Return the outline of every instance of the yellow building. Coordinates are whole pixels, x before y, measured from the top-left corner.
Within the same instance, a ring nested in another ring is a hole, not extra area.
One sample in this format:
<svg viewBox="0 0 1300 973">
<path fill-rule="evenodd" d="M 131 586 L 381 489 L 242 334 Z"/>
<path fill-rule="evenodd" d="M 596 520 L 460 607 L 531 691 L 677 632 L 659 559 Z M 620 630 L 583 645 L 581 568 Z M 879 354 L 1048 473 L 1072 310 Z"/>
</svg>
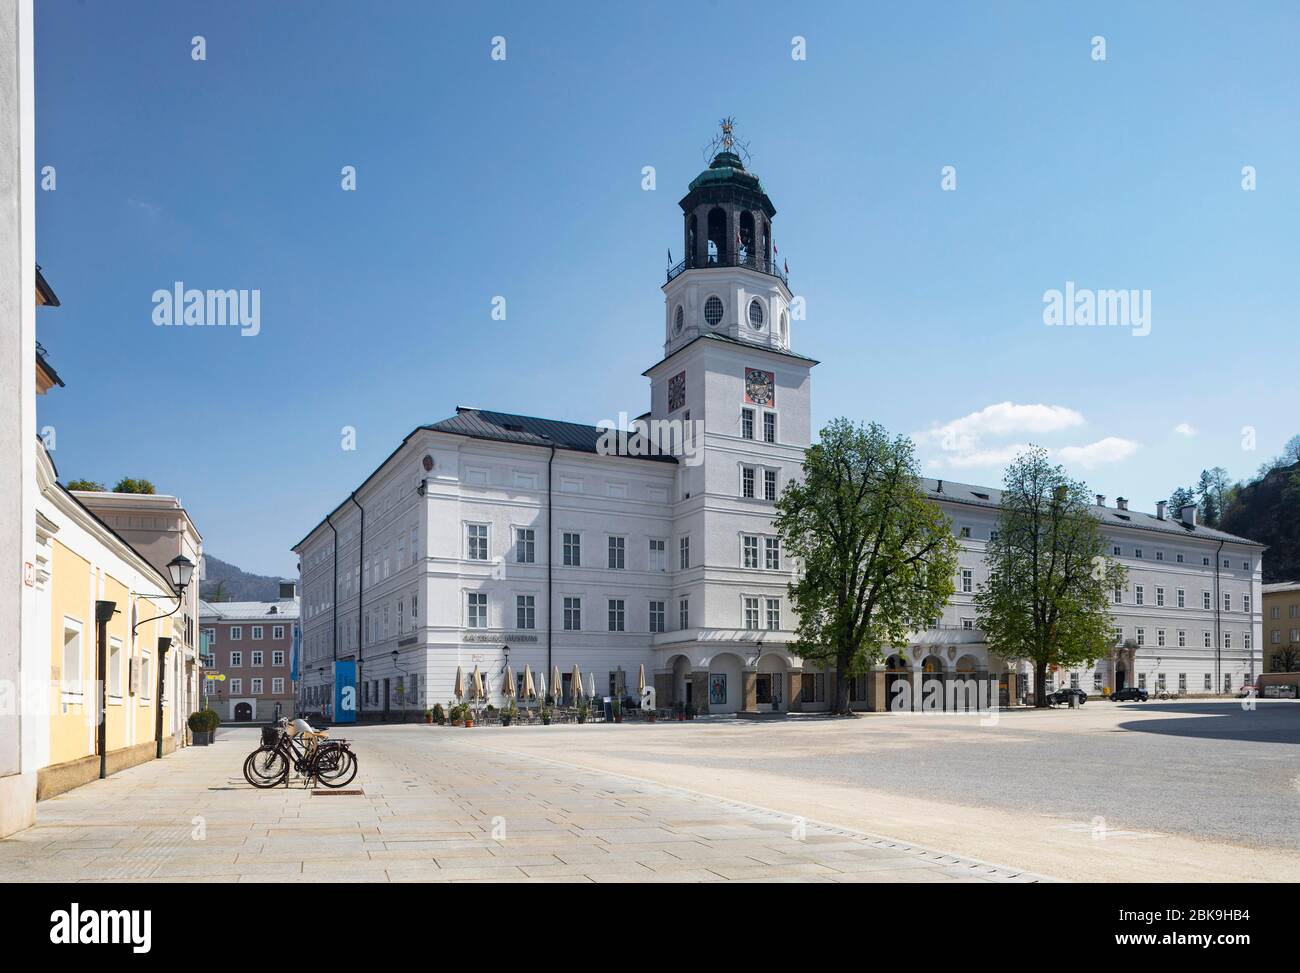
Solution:
<svg viewBox="0 0 1300 973">
<path fill-rule="evenodd" d="M 37 457 L 36 561 L 34 575 L 39 631 L 31 673 L 48 673 L 48 679 L 30 681 L 24 688 L 24 766 L 37 768 L 37 800 L 45 799 L 101 776 L 101 710 L 104 715 L 102 735 L 103 770 L 108 774 L 156 757 L 160 714 L 164 754 L 175 748 L 176 737 L 169 710 L 179 684 L 173 661 L 177 657 L 160 646 L 159 639 L 170 639 L 177 601 L 169 579 L 57 482 L 57 471 L 43 447 Z"/>
<path fill-rule="evenodd" d="M 1300 582 L 1281 582 L 1262 585 L 1262 601 L 1264 637 L 1263 672 L 1289 672 L 1300 671 Z"/>
</svg>

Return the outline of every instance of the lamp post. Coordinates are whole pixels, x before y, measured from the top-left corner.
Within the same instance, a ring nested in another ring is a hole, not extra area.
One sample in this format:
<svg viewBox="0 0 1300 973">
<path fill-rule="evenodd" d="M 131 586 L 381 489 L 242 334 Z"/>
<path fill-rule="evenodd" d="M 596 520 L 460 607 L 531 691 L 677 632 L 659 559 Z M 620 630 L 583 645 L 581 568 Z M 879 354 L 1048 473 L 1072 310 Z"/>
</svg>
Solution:
<svg viewBox="0 0 1300 973">
<path fill-rule="evenodd" d="M 404 678 L 406 674 L 406 670 L 399 664 L 400 652 L 395 648 L 390 654 L 395 672 L 400 672 Z M 407 707 L 406 702 L 407 698 L 405 684 L 405 679 L 403 678 L 403 687 L 400 691 L 401 699 L 401 722 L 405 723 L 405 719 Z"/>
<path fill-rule="evenodd" d="M 172 596 L 177 599 L 176 606 L 169 612 L 147 619 L 137 621 L 132 628 L 132 636 L 133 640 L 140 625 L 173 616 L 183 604 L 185 591 L 192 578 L 195 565 L 184 554 L 179 554 L 166 565 L 174 591 Z M 162 733 L 163 729 L 163 694 L 166 653 L 170 647 L 172 639 L 168 637 L 159 637 L 157 645 L 158 653 L 158 675 L 155 723 L 156 739 L 156 759 L 160 759 L 163 755 Z M 101 777 L 104 776 L 103 758 L 101 756 Z"/>
<path fill-rule="evenodd" d="M 106 779 L 106 714 L 107 694 L 106 627 L 116 610 L 115 602 L 98 599 L 95 603 L 97 666 L 97 676 L 99 704 L 96 744 L 99 755 L 99 779 Z"/>
</svg>

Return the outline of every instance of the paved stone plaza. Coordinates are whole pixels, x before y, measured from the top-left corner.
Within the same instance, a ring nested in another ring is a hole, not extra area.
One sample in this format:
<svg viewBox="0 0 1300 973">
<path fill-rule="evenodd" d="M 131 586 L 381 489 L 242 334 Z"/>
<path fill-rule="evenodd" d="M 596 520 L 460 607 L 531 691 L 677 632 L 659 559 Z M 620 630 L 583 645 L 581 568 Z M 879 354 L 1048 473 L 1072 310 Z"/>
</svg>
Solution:
<svg viewBox="0 0 1300 973">
<path fill-rule="evenodd" d="M 0 881 L 361 881 L 715 882 L 720 881 L 944 882 L 1036 881 L 1037 876 L 866 834 L 809 823 L 751 806 L 504 749 L 526 737 L 559 745 L 581 734 L 630 744 L 642 734 L 661 732 L 683 744 L 717 730 L 704 722 L 684 726 L 437 728 L 418 725 L 365 727 L 345 731 L 355 741 L 362 769 L 352 786 L 364 794 L 317 796 L 299 786 L 258 792 L 240 775 L 243 758 L 258 742 L 256 729 L 223 729 L 215 746 L 180 751 L 40 804 L 37 826 L 0 843 Z"/>
</svg>

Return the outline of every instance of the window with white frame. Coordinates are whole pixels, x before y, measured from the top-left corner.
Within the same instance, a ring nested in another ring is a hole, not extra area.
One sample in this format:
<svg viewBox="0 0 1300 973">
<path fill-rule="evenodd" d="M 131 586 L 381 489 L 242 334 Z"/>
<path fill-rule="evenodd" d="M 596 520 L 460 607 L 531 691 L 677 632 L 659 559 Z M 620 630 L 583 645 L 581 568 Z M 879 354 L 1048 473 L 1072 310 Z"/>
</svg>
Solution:
<svg viewBox="0 0 1300 973">
<path fill-rule="evenodd" d="M 1208 630 L 1203 630 L 1203 648 L 1212 648 L 1212 633 Z"/>
<path fill-rule="evenodd" d="M 1145 629 L 1139 626 L 1136 630 L 1136 642 L 1138 647 L 1141 647 L 1145 645 Z"/>
<path fill-rule="evenodd" d="M 563 565 L 568 566 L 581 566 L 581 535 L 576 532 L 564 532 L 562 536 L 562 543 Z"/>
<path fill-rule="evenodd" d="M 151 656 L 147 655 L 142 656 L 140 664 L 141 682 L 139 689 L 139 695 L 142 703 L 152 699 L 152 684 L 153 680 L 151 676 Z"/>
<path fill-rule="evenodd" d="M 262 677 L 254 677 L 250 679 L 251 685 L 251 695 L 261 695 L 263 691 L 263 687 L 264 683 Z"/>
<path fill-rule="evenodd" d="M 776 443 L 776 414 L 771 412 L 764 412 L 763 417 L 764 443 Z"/>
<path fill-rule="evenodd" d="M 64 695 L 79 697 L 83 694 L 82 666 L 82 623 L 69 618 L 64 619 L 62 665 L 60 676 L 61 691 Z"/>
<path fill-rule="evenodd" d="M 752 467 L 743 467 L 741 472 L 742 480 L 742 497 L 747 498 L 755 498 L 755 488 L 756 470 Z"/>
<path fill-rule="evenodd" d="M 262 667 L 264 664 L 264 653 L 260 650 L 255 650 L 250 653 L 251 657 L 250 664 L 253 667 Z"/>
<path fill-rule="evenodd" d="M 516 628 L 526 630 L 535 629 L 536 625 L 535 595 L 516 595 Z"/>
<path fill-rule="evenodd" d="M 1232 640 L 1231 633 L 1226 631 L 1223 634 L 1223 649 L 1230 649 Z"/>
<path fill-rule="evenodd" d="M 741 413 L 741 430 L 742 438 L 749 440 L 754 439 L 755 431 L 755 414 L 753 409 L 749 408 L 742 408 Z"/>
<path fill-rule="evenodd" d="M 781 621 L 780 600 L 776 598 L 768 598 L 766 601 L 766 617 L 767 629 L 775 631 L 781 629 Z"/>
<path fill-rule="evenodd" d="M 624 537 L 611 535 L 608 539 L 608 547 L 607 568 L 619 570 L 625 569 L 625 550 L 626 542 Z"/>
<path fill-rule="evenodd" d="M 1164 607 L 1165 603 L 1165 590 L 1163 586 L 1156 586 L 1156 607 Z"/>
<path fill-rule="evenodd" d="M 625 631 L 625 601 L 622 599 L 608 599 L 608 630 L 611 632 L 621 632 Z"/>
<path fill-rule="evenodd" d="M 229 639 L 233 641 L 242 640 L 243 632 L 242 626 L 230 626 L 229 631 Z"/>
<path fill-rule="evenodd" d="M 781 565 L 780 556 L 780 539 L 777 537 L 769 537 L 765 539 L 765 566 L 767 570 L 780 570 Z"/>
<path fill-rule="evenodd" d="M 488 526 L 484 524 L 467 524 L 466 529 L 466 559 L 484 561 L 488 560 Z"/>
<path fill-rule="evenodd" d="M 262 640 L 264 636 L 264 626 L 256 625 L 251 627 L 251 640 Z"/>
<path fill-rule="evenodd" d="M 230 695 L 234 697 L 242 695 L 242 678 L 238 677 L 230 678 Z"/>
<path fill-rule="evenodd" d="M 272 636 L 273 640 L 282 640 L 285 636 L 285 628 L 281 625 L 272 626 Z"/>
<path fill-rule="evenodd" d="M 1210 610 L 1212 606 L 1211 599 L 1211 593 L 1207 590 L 1203 590 L 1203 610 Z"/>
<path fill-rule="evenodd" d="M 746 568 L 759 568 L 759 538 L 754 535 L 742 535 L 742 565 Z"/>
<path fill-rule="evenodd" d="M 1166 633 L 1165 629 L 1161 628 L 1157 630 L 1157 646 L 1164 647 L 1166 643 Z"/>
<path fill-rule="evenodd" d="M 273 677 L 272 682 L 272 693 L 276 695 L 280 695 L 284 693 L 284 677 Z"/>
<path fill-rule="evenodd" d="M 1242 611 L 1246 613 L 1251 613 L 1251 594 L 1242 594 Z"/>
<path fill-rule="evenodd" d="M 657 538 L 650 538 L 648 542 L 649 558 L 649 568 L 653 571 L 666 571 L 666 544 L 665 540 Z"/>
<path fill-rule="evenodd" d="M 1177 608 L 1185 608 L 1185 589 L 1180 586 L 1177 590 Z"/>
<path fill-rule="evenodd" d="M 961 591 L 964 593 L 971 593 L 973 590 L 973 569 L 961 569 Z"/>
<path fill-rule="evenodd" d="M 272 665 L 277 667 L 284 665 L 285 659 L 285 654 L 283 650 L 274 650 L 272 653 Z"/>
<path fill-rule="evenodd" d="M 764 479 L 764 499 L 768 501 L 775 501 L 777 498 L 777 473 L 773 470 L 764 470 L 763 481 Z"/>
<path fill-rule="evenodd" d="M 759 599 L 756 597 L 750 597 L 747 596 L 743 598 L 744 629 L 749 630 L 757 630 L 759 626 Z"/>
<path fill-rule="evenodd" d="M 517 563 L 526 564 L 535 563 L 535 531 L 531 528 L 516 527 L 515 532 L 515 551 Z"/>
<path fill-rule="evenodd" d="M 649 600 L 649 631 L 653 633 L 661 633 L 665 631 L 665 603 L 661 600 Z"/>
<path fill-rule="evenodd" d="M 1248 651 L 1252 649 L 1252 636 L 1250 632 L 1245 632 L 1243 635 L 1243 648 Z"/>
<path fill-rule="evenodd" d="M 1223 610 L 1227 612 L 1231 611 L 1231 593 L 1227 592 L 1223 592 Z"/>
<path fill-rule="evenodd" d="M 1177 643 L 1179 647 L 1183 647 L 1187 646 L 1186 631 L 1187 630 L 1177 630 Z"/>
<path fill-rule="evenodd" d="M 488 597 L 486 593 L 467 593 L 467 609 L 466 628 L 487 628 L 487 601 Z"/>
<path fill-rule="evenodd" d="M 108 692 L 110 696 L 120 698 L 122 694 L 123 645 L 119 638 L 111 638 L 109 642 L 108 673 Z"/>
<path fill-rule="evenodd" d="M 679 539 L 679 568 L 684 571 L 690 567 L 690 538 L 687 534 Z"/>
<path fill-rule="evenodd" d="M 1144 585 L 1134 585 L 1135 599 L 1135 604 L 1139 606 L 1144 604 Z"/>
<path fill-rule="evenodd" d="M 1208 692 L 1212 691 L 1212 676 L 1209 672 L 1203 674 L 1203 691 Z"/>
<path fill-rule="evenodd" d="M 679 601 L 679 629 L 684 630 L 690 628 L 689 603 L 689 598 L 681 598 Z"/>
<path fill-rule="evenodd" d="M 229 665 L 233 668 L 241 667 L 243 655 L 241 650 L 235 650 L 230 652 L 230 660 Z"/>
<path fill-rule="evenodd" d="M 569 631 L 581 631 L 581 597 L 575 596 L 568 596 L 563 599 L 563 629 Z"/>
<path fill-rule="evenodd" d="M 1093 691 L 1101 691 L 1103 687 L 1102 683 L 1103 677 L 1101 671 L 1094 671 L 1093 677 Z"/>
<path fill-rule="evenodd" d="M 1187 673 L 1181 671 L 1178 675 L 1178 690 L 1181 694 L 1187 692 Z"/>
<path fill-rule="evenodd" d="M 1122 604 L 1122 586 L 1119 584 L 1115 584 L 1113 590 L 1113 604 Z"/>
</svg>

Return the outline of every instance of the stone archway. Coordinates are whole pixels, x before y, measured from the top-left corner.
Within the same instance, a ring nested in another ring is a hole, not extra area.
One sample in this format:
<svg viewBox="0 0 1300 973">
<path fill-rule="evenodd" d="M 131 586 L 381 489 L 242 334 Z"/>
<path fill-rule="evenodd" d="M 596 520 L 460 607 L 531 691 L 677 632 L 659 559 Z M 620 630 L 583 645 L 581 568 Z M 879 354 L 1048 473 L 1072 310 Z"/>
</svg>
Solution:
<svg viewBox="0 0 1300 973">
<path fill-rule="evenodd" d="M 947 674 L 943 659 L 937 654 L 929 654 L 921 660 L 920 698 L 917 702 L 915 708 L 922 709 L 942 710 L 947 708 L 946 692 L 945 694 Z"/>
<path fill-rule="evenodd" d="M 886 710 L 891 711 L 907 710 L 912 708 L 911 694 L 911 668 L 903 654 L 895 653 L 886 658 L 884 666 L 885 694 L 884 705 Z"/>
<path fill-rule="evenodd" d="M 770 652 L 760 657 L 756 668 L 754 705 L 757 712 L 786 712 L 788 708 L 789 673 L 791 668 L 780 654 Z"/>
<path fill-rule="evenodd" d="M 253 718 L 253 709 L 250 703 L 246 702 L 239 702 L 234 706 L 233 722 L 251 722 Z"/>
<path fill-rule="evenodd" d="M 988 673 L 984 663 L 975 655 L 968 653 L 957 659 L 949 685 L 944 687 L 952 692 L 952 705 L 957 711 L 978 710 L 997 703 L 990 702 L 987 686 Z"/>
<path fill-rule="evenodd" d="M 714 656 L 708 663 L 706 685 L 708 714 L 722 714 L 739 712 L 744 706 L 744 661 L 736 654 L 729 652 L 722 652 Z"/>
</svg>

